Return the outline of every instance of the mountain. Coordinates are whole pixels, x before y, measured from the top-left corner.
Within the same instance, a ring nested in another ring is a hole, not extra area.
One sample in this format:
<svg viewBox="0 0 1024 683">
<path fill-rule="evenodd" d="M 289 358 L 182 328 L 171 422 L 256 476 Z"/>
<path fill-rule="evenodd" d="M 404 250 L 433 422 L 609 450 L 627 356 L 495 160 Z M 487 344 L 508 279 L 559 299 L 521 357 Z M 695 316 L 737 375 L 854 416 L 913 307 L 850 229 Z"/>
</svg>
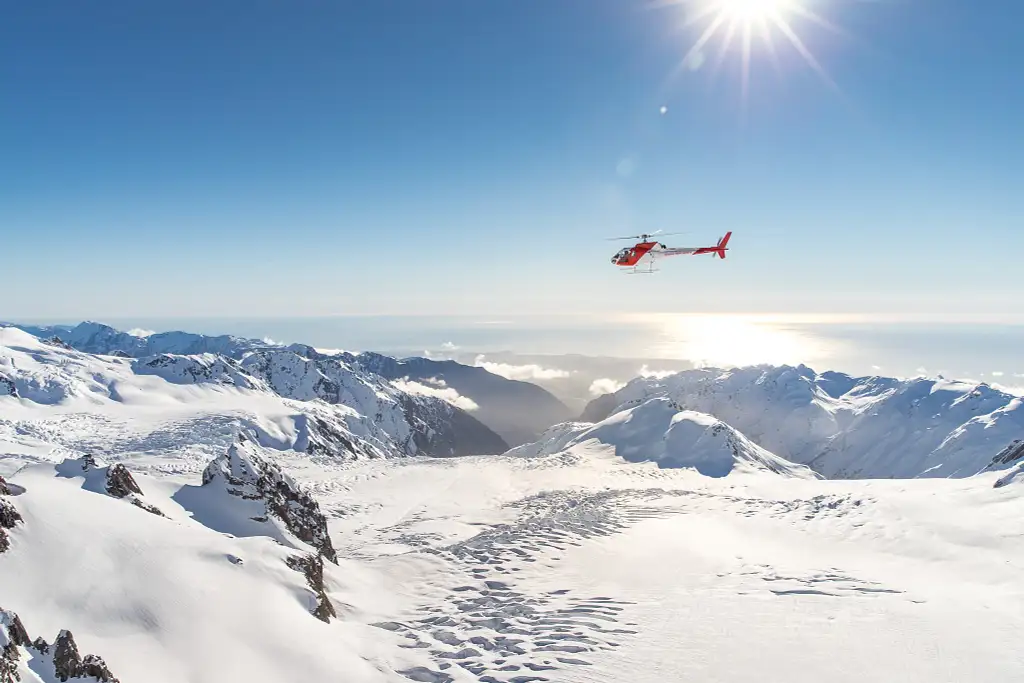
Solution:
<svg viewBox="0 0 1024 683">
<path fill-rule="evenodd" d="M 143 337 L 130 334 L 100 323 L 88 321 L 77 325 L 35 326 L 0 323 L 9 326 L 17 327 L 41 339 L 57 338 L 74 349 L 89 353 L 103 355 L 124 355 L 135 358 L 164 354 L 193 355 L 210 353 L 235 358 L 250 350 L 272 346 L 266 342 L 227 335 L 213 336 L 176 331 L 157 333 Z"/>
<path fill-rule="evenodd" d="M 509 451 L 507 455 L 533 457 L 569 451 L 578 446 L 590 443 L 610 448 L 614 455 L 628 462 L 654 462 L 661 468 L 691 468 L 708 477 L 724 477 L 734 472 L 765 472 L 793 477 L 812 479 L 818 477 L 809 468 L 789 462 L 760 447 L 731 426 L 709 415 L 686 410 L 668 398 L 657 397 L 618 412 L 595 424 L 570 423 L 553 427 L 540 442 Z"/>
<path fill-rule="evenodd" d="M 518 445 L 534 440 L 550 425 L 566 421 L 571 417 L 571 410 L 548 391 L 532 383 L 507 379 L 479 367 L 468 366 L 454 361 L 440 361 L 423 358 L 398 359 L 367 352 L 356 355 L 346 354 L 346 359 L 353 365 L 391 380 L 424 383 L 429 387 L 449 388 L 478 405 L 473 415 L 497 433 L 511 445 Z"/>
<path fill-rule="evenodd" d="M 761 446 L 790 461 L 806 465 L 829 478 L 967 477 L 989 468 L 994 458 L 1024 432 L 1024 410 L 1021 399 L 984 384 L 920 378 L 905 380 L 882 377 L 855 377 L 835 372 L 819 373 L 802 366 L 758 366 L 727 370 L 710 368 L 684 371 L 667 377 L 635 379 L 617 392 L 599 397 L 588 405 L 581 419 L 596 422 L 619 410 L 658 397 L 667 397 L 690 410 L 708 413 L 731 424 Z"/>
<path fill-rule="evenodd" d="M 191 683 L 347 680 L 356 683 L 522 683 L 550 681 L 838 681 L 1010 681 L 1024 678 L 1017 637 L 1024 625 L 1024 545 L 1023 438 L 993 452 L 978 475 L 956 479 L 828 480 L 765 449 L 724 419 L 657 394 L 616 407 L 595 423 L 563 423 L 504 455 L 445 458 L 412 457 L 432 435 L 428 420 L 464 440 L 450 402 L 415 393 L 339 358 L 314 358 L 290 348 L 259 348 L 234 357 L 167 353 L 137 358 L 88 354 L 14 330 L 3 330 L 0 356 L 0 655 L 0 682 Z M 826 406 L 871 394 L 858 379 L 815 375 L 814 399 Z M 799 406 L 800 392 L 771 376 L 762 381 Z M 997 434 L 1008 414 L 983 414 Z M 806 443 L 798 421 L 791 424 L 793 443 Z M 979 438 L 970 425 L 958 440 Z"/>
<path fill-rule="evenodd" d="M 21 330 L 6 328 L 0 354 L 0 384 L 3 394 L 20 401 L 0 414 L 0 427 L 8 416 L 18 411 L 38 415 L 41 409 L 51 419 L 75 411 L 94 423 L 103 414 L 102 430 L 112 423 L 131 420 L 137 430 L 157 419 L 228 421 L 256 434 L 261 443 L 305 453 L 343 457 L 457 456 L 503 452 L 509 445 L 467 412 L 440 398 L 407 393 L 379 376 L 354 369 L 337 359 L 311 360 L 280 348 L 246 352 L 239 361 L 207 353 L 191 356 L 168 354 L 139 358 L 92 355 L 51 341 L 43 341 Z M 229 428 L 217 436 L 219 446 L 235 437 Z M 153 433 L 136 436 L 129 447 L 154 439 Z"/>
<path fill-rule="evenodd" d="M 501 437 L 503 444 L 516 445 L 534 440 L 550 425 L 570 419 L 572 411 L 548 391 L 534 384 L 507 379 L 483 369 L 449 361 L 436 361 L 424 358 L 398 359 L 370 352 L 326 354 L 304 344 L 282 345 L 227 335 L 211 336 L 176 331 L 137 336 L 97 322 L 84 322 L 74 326 L 46 326 L 12 325 L 51 343 L 98 355 L 113 355 L 147 360 L 137 371 L 160 374 L 161 363 L 180 365 L 173 372 L 199 372 L 205 376 L 216 373 L 226 380 L 235 370 L 230 361 L 241 361 L 247 357 L 261 358 L 298 356 L 317 363 L 329 376 L 340 365 L 348 371 L 375 375 L 404 387 L 407 393 L 446 398 L 460 407 L 473 407 L 473 417 Z M 319 389 L 311 385 L 281 394 L 302 400 L 309 400 L 293 393 L 298 392 L 307 397 L 316 395 Z M 451 418 L 462 422 L 465 429 L 477 428 L 459 415 Z M 199 368 L 198 363 L 212 363 L 218 358 L 219 367 Z M 191 361 L 171 361 L 165 357 L 198 357 Z M 494 442 L 482 452 L 494 452 L 498 445 Z M 296 368 L 296 360 L 284 362 Z M 7 390 L 0 384 L 0 393 Z M 477 438 L 486 438 L 481 431 Z"/>
</svg>

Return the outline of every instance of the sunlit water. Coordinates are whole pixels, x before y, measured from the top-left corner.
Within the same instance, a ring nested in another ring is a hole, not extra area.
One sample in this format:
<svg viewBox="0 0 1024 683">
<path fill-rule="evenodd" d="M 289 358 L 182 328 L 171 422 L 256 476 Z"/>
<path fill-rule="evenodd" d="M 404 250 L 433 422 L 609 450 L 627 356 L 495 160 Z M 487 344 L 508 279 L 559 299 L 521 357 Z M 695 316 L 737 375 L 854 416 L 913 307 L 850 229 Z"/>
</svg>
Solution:
<svg viewBox="0 0 1024 683">
<path fill-rule="evenodd" d="M 430 353 L 441 354 L 450 350 L 556 355 L 572 354 L 648 359 L 682 359 L 701 365 L 805 364 L 819 370 L 832 369 L 858 374 L 883 374 L 901 376 L 941 374 L 1018 386 L 1024 385 L 1024 325 L 872 322 L 868 320 L 769 316 L 707 315 L 622 315 L 605 317 L 568 316 L 471 318 L 467 317 L 343 317 L 321 318 L 105 320 L 121 329 L 140 328 L 159 331 L 178 329 L 214 334 L 231 334 L 353 350 L 374 350 L 402 355 Z"/>
</svg>

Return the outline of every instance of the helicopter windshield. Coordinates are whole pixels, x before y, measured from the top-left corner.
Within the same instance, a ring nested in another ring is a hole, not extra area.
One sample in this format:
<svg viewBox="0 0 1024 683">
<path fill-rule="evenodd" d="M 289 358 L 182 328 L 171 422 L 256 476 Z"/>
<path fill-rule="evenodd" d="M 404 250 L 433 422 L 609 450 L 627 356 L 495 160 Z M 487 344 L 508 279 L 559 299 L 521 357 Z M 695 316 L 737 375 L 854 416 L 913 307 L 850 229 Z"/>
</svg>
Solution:
<svg viewBox="0 0 1024 683">
<path fill-rule="evenodd" d="M 629 254 L 630 254 L 631 250 L 630 248 L 623 248 L 613 257 L 613 261 L 617 261 L 622 260 L 628 258 Z"/>
</svg>

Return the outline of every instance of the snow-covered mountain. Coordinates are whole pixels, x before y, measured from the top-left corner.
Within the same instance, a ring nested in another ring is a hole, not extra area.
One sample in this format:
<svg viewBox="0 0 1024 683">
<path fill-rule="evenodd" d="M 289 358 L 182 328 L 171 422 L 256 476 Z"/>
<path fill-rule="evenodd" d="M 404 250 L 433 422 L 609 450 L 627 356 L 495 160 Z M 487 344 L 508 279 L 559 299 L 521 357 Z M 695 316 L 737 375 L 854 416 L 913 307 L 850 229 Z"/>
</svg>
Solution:
<svg viewBox="0 0 1024 683">
<path fill-rule="evenodd" d="M 789 462 L 764 449 L 727 424 L 707 414 L 686 410 L 668 398 L 656 397 L 620 411 L 595 424 L 568 423 L 552 427 L 538 442 L 510 450 L 508 456 L 533 457 L 556 454 L 583 445 L 609 446 L 614 455 L 628 462 L 653 462 L 662 468 L 692 468 L 704 476 L 723 477 L 735 472 L 768 472 L 781 475 L 812 479 L 818 477 L 809 468 Z"/>
<path fill-rule="evenodd" d="M 424 358 L 397 359 L 375 353 L 366 352 L 355 355 L 346 354 L 346 360 L 355 366 L 391 380 L 403 380 L 447 387 L 478 405 L 473 415 L 500 435 L 511 445 L 519 445 L 536 439 L 548 426 L 571 419 L 571 411 L 567 406 L 546 390 L 532 383 L 508 379 L 490 372 L 484 368 L 469 366 L 451 360 L 441 361 Z"/>
<path fill-rule="evenodd" d="M 696 680 L 779 681 L 1011 681 L 1024 676 L 1016 637 L 1024 626 L 1023 553 L 1019 539 L 1024 533 L 1024 439 L 1007 443 L 988 459 L 992 470 L 960 479 L 921 478 L 913 481 L 834 481 L 772 453 L 718 414 L 703 412 L 658 392 L 613 407 L 601 420 L 552 426 L 540 440 L 500 455 L 453 458 L 402 457 L 446 444 L 431 425 L 465 439 L 450 401 L 412 392 L 343 358 L 314 356 L 294 348 L 255 348 L 234 356 L 164 353 L 136 358 L 88 354 L 14 330 L 3 330 L 0 368 L 0 683 L 112 682 L 179 683 L 326 681 L 342 678 L 353 683 L 526 683 L 628 680 L 635 683 Z M 854 402 L 860 381 L 816 375 L 816 400 Z M 858 418 L 836 409 L 834 423 L 846 427 Z M 806 443 L 798 420 L 789 425 L 795 442 Z M 1010 406 L 988 419 L 1007 425 Z M 972 427 L 958 439 L 978 440 Z"/>
<path fill-rule="evenodd" d="M 89 353 L 104 355 L 124 355 L 135 358 L 139 358 L 161 354 L 194 355 L 209 353 L 236 358 L 248 351 L 273 345 L 260 340 L 247 339 L 229 335 L 213 336 L 177 331 L 157 333 L 146 336 L 137 336 L 98 322 L 86 321 L 74 326 L 68 325 L 42 326 L 20 325 L 9 323 L 0 324 L 17 327 L 41 339 L 57 339 L 75 349 Z"/>
<path fill-rule="evenodd" d="M 136 366 L 138 372 L 156 373 L 172 382 L 176 376 L 198 373 L 204 380 L 225 383 L 250 380 L 238 375 L 235 363 L 246 360 L 246 368 L 266 367 L 283 390 L 281 394 L 301 401 L 317 397 L 332 403 L 333 382 L 341 375 L 375 375 L 390 382 L 401 382 L 406 394 L 442 397 L 460 407 L 471 407 L 475 419 L 500 436 L 506 444 L 517 445 L 535 439 L 550 425 L 569 419 L 571 411 L 549 392 L 531 383 L 507 379 L 483 369 L 454 362 L 417 358 L 398 359 L 371 352 L 325 354 L 305 344 L 284 345 L 227 335 L 213 336 L 176 331 L 137 336 L 97 322 L 84 322 L 74 326 L 66 325 L 48 326 L 12 325 L 54 345 L 100 355 L 112 355 L 145 360 Z M 475 426 L 461 415 L 452 415 L 468 430 Z M 0 393 L 8 390 L 0 376 Z M 299 358 L 315 362 L 304 367 Z"/>
<path fill-rule="evenodd" d="M 581 419 L 593 422 L 654 397 L 667 397 L 689 410 L 711 414 L 735 427 L 757 444 L 790 461 L 806 465 L 829 478 L 967 477 L 990 468 L 1007 446 L 1024 435 L 1024 407 L 1020 398 L 981 384 L 922 378 L 904 380 L 882 377 L 856 377 L 834 372 L 819 373 L 802 366 L 756 366 L 732 370 L 710 369 L 689 370 L 666 377 L 636 379 L 617 392 L 600 397 L 589 404 Z"/>
<path fill-rule="evenodd" d="M 37 338 L 21 330 L 6 327 L 0 354 L 0 384 L 8 401 L 0 410 L 0 428 L 18 429 L 16 414 L 39 416 L 42 405 L 53 407 L 52 413 L 43 413 L 51 420 L 73 414 L 84 420 L 134 420 L 140 412 L 171 418 L 234 420 L 239 428 L 254 431 L 264 443 L 312 454 L 352 457 L 455 456 L 506 451 L 506 442 L 469 414 L 441 398 L 411 394 L 376 375 L 355 369 L 336 359 L 310 360 L 283 349 L 249 351 L 239 361 L 206 353 L 194 356 L 163 354 L 138 359 L 95 355 Z M 31 429 L 41 428 L 35 420 Z M 51 436 L 60 442 L 60 433 Z"/>
</svg>

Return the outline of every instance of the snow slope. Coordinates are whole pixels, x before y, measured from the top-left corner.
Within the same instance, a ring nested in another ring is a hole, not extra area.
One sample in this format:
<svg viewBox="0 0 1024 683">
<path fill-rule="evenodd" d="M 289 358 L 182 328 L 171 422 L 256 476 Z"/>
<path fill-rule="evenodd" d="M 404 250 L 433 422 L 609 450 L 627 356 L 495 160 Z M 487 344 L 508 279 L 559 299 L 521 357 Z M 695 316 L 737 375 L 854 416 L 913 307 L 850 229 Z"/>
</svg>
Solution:
<svg viewBox="0 0 1024 683">
<path fill-rule="evenodd" d="M 709 415 L 685 410 L 668 398 L 658 397 L 621 411 L 596 424 L 574 423 L 556 426 L 539 442 L 511 450 L 506 455 L 534 457 L 573 450 L 576 446 L 594 443 L 610 447 L 616 456 L 630 462 L 653 462 L 663 468 L 691 468 L 708 477 L 723 477 L 735 472 L 769 472 L 793 477 L 812 478 L 817 477 L 809 468 L 788 462 L 762 448 L 725 423 Z"/>
<path fill-rule="evenodd" d="M 731 370 L 709 369 L 691 370 L 660 378 L 638 378 L 620 390 L 592 401 L 582 419 L 596 422 L 621 409 L 658 396 L 668 397 L 690 410 L 711 414 L 729 423 L 759 445 L 791 461 L 807 465 L 829 478 L 967 477 L 985 470 L 1006 446 L 1024 433 L 1024 409 L 1020 398 L 981 384 L 919 378 L 906 380 L 878 377 L 855 378 L 835 372 L 818 373 L 804 366 L 758 366 Z"/>
<path fill-rule="evenodd" d="M 307 345 L 297 344 L 283 345 L 255 339 L 246 339 L 228 335 L 210 336 L 177 331 L 137 336 L 97 322 L 84 322 L 74 326 L 64 325 L 44 327 L 25 325 L 15 326 L 35 336 L 88 353 L 150 359 L 155 356 L 190 357 L 209 355 L 222 357 L 220 362 L 241 361 L 247 356 L 255 356 L 257 365 L 269 357 L 276 358 L 282 372 L 298 369 L 298 356 L 317 366 L 312 373 L 303 372 L 306 380 L 315 377 L 307 386 L 296 385 L 294 391 L 304 395 L 306 400 L 322 393 L 316 382 L 323 375 L 336 379 L 340 366 L 365 378 L 373 375 L 388 381 L 409 380 L 443 385 L 475 406 L 473 417 L 501 436 L 506 443 L 516 445 L 535 439 L 547 426 L 570 418 L 570 410 L 545 389 L 530 383 L 510 380 L 482 369 L 450 361 L 436 361 L 424 358 L 397 359 L 375 353 L 322 353 Z M 504 449 L 493 446 L 475 452 L 499 452 Z M 280 382 L 291 385 L 291 379 L 277 375 Z M 301 398 L 290 391 L 284 391 L 290 398 Z M 477 438 L 488 438 L 481 431 Z M 5 390 L 0 379 L 0 393 Z M 226 368 L 223 374 L 230 375 L 231 371 Z M 301 383 L 302 376 L 294 380 Z"/>
<path fill-rule="evenodd" d="M 310 361 L 287 351 L 257 351 L 243 357 L 241 362 L 215 355 L 182 356 L 169 354 L 135 359 L 93 355 L 46 342 L 17 329 L 5 327 L 0 356 L 0 386 L 6 387 L 0 399 L 0 439 L 5 431 L 20 431 L 23 436 L 58 429 L 55 424 L 77 419 L 97 423 L 97 429 L 114 428 L 126 432 L 125 422 L 152 425 L 153 420 L 178 423 L 213 414 L 222 424 L 231 420 L 256 431 L 264 443 L 320 454 L 347 457 L 398 457 L 423 454 L 442 456 L 500 452 L 508 448 L 500 438 L 468 414 L 439 398 L 408 394 L 378 376 L 352 370 L 339 361 Z M 19 416 L 36 416 L 43 404 L 56 408 L 24 428 L 17 425 Z M 154 433 L 130 436 L 129 441 L 153 441 Z M 43 440 L 59 442 L 61 437 L 43 435 Z"/>
<path fill-rule="evenodd" d="M 201 356 L 98 357 L 6 329 L 0 359 L 0 525 L 0 647 L 14 643 L 13 613 L 32 636 L 72 632 L 80 653 L 97 653 L 121 683 L 266 683 L 345 680 L 357 683 L 572 683 L 702 681 L 815 683 L 876 681 L 984 683 L 1024 679 L 1019 633 L 1024 629 L 1024 503 L 1022 439 L 996 449 L 973 477 L 827 481 L 756 444 L 725 418 L 653 391 L 594 423 L 564 423 L 505 455 L 410 459 L 397 439 L 400 408 L 415 432 L 415 415 L 385 379 L 282 349 L 247 351 L 240 360 Z M 736 392 L 803 411 L 792 430 L 828 406 L 836 429 L 847 429 L 906 385 L 826 374 L 800 380 L 776 376 Z M 1016 418 L 1012 404 L 989 408 L 989 395 L 942 384 L 910 405 L 907 430 L 927 411 L 978 408 L 945 448 L 955 457 L 987 422 L 997 435 Z M 57 681 L 56 650 L 33 649 L 18 635 L 16 668 L 25 683 Z M 763 414 L 748 422 L 764 437 L 787 436 Z M 815 442 L 794 430 L 793 444 Z"/>
<path fill-rule="evenodd" d="M 374 353 L 365 352 L 358 354 L 345 354 L 345 358 L 353 365 L 391 380 L 408 380 L 433 384 L 440 383 L 477 404 L 478 409 L 472 414 L 500 434 L 511 446 L 535 441 L 548 426 L 570 419 L 571 413 L 568 407 L 545 389 L 529 382 L 512 380 L 492 373 L 483 368 L 464 365 L 451 360 L 441 361 L 423 358 L 397 359 Z"/>
</svg>

